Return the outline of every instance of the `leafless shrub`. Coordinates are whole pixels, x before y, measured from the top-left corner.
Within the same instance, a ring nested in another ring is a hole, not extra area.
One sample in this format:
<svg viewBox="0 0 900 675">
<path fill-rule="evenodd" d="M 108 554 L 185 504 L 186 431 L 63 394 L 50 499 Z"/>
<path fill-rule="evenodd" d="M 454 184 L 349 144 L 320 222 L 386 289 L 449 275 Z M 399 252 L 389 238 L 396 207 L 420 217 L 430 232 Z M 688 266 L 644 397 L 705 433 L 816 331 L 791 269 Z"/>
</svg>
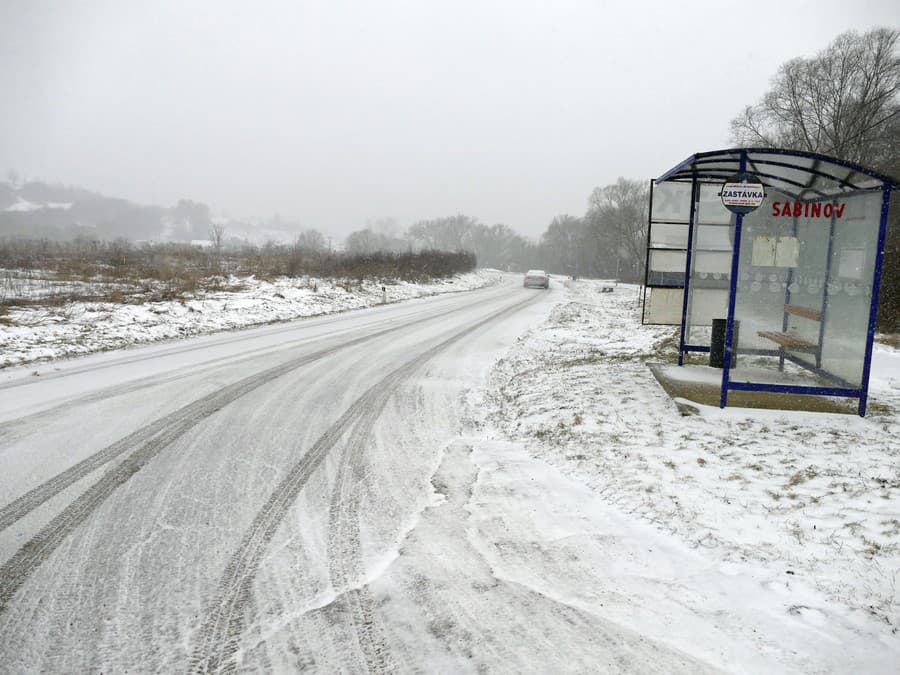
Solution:
<svg viewBox="0 0 900 675">
<path fill-rule="evenodd" d="M 424 251 L 401 253 L 379 252 L 362 255 L 338 254 L 318 248 L 270 243 L 261 247 L 242 245 L 210 249 L 178 243 L 154 243 L 134 244 L 123 239 L 108 241 L 77 238 L 68 242 L 22 239 L 0 239 L 0 306 L 32 304 L 63 304 L 77 300 L 120 302 L 140 302 L 183 298 L 204 290 L 230 290 L 228 275 L 251 276 L 266 280 L 283 276 L 328 278 L 350 290 L 367 281 L 385 284 L 398 280 L 418 282 L 447 277 L 475 269 L 475 255 L 465 252 Z"/>
</svg>

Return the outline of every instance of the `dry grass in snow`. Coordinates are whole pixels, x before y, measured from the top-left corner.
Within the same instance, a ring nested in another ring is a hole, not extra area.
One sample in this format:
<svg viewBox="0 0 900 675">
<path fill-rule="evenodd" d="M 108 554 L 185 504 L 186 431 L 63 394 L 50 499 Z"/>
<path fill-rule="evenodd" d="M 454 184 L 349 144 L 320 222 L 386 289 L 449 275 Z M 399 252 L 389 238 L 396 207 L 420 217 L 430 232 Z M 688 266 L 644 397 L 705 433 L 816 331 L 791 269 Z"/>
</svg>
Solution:
<svg viewBox="0 0 900 675">
<path fill-rule="evenodd" d="M 722 561 L 760 565 L 786 575 L 802 576 L 822 592 L 830 606 L 816 611 L 849 613 L 867 622 L 875 621 L 887 635 L 896 635 L 900 624 L 900 500 L 900 357 L 890 346 L 876 348 L 868 416 L 701 407 L 698 416 L 682 416 L 651 374 L 646 361 L 676 361 L 675 329 L 641 325 L 636 287 L 617 286 L 613 293 L 601 293 L 597 282 L 579 281 L 545 324 L 527 333 L 494 369 L 486 397 L 489 407 L 488 420 L 510 439 L 524 442 L 530 451 L 584 481 L 618 507 L 647 520 Z"/>
</svg>

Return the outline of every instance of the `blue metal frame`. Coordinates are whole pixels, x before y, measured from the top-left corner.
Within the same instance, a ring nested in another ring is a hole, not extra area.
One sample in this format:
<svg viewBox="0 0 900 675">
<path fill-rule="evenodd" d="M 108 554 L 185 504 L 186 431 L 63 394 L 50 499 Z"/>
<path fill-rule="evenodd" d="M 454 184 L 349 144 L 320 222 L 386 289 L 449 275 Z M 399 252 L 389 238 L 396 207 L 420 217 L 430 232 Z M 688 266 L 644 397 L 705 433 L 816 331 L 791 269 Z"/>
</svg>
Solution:
<svg viewBox="0 0 900 675">
<path fill-rule="evenodd" d="M 690 216 L 678 364 L 683 365 L 683 355 L 687 352 L 710 352 L 710 347 L 685 344 L 696 204 L 698 185 L 703 179 L 718 180 L 738 172 L 744 173 L 758 165 L 780 167 L 835 181 L 848 193 L 828 195 L 813 187 L 814 180 L 805 186 L 789 178 L 754 170 L 755 175 L 804 188 L 797 196 L 774 185 L 766 185 L 788 196 L 807 202 L 823 201 L 855 196 L 851 191 L 869 192 L 880 189 L 883 193 L 881 210 L 861 386 L 856 387 L 821 368 L 821 354 L 816 355 L 816 365 L 805 362 L 784 350 L 767 350 L 751 349 L 749 353 L 780 355 L 786 359 L 841 386 L 831 387 L 734 382 L 729 378 L 735 346 L 734 320 L 740 261 L 743 214 L 736 214 L 733 242 L 720 407 L 727 407 L 729 391 L 750 391 L 859 398 L 858 414 L 864 417 L 866 412 L 873 347 L 891 191 L 900 188 L 898 181 L 852 163 L 810 152 L 765 148 L 738 148 L 694 154 L 655 180 L 656 184 L 671 180 L 692 183 Z M 815 163 L 810 167 L 750 157 L 756 153 L 811 159 Z M 826 281 L 830 276 L 835 220 L 833 216 L 830 223 L 826 265 Z M 704 172 L 698 165 L 736 160 L 739 164 L 735 172 L 729 167 L 720 167 Z M 839 176 L 823 170 L 821 163 L 842 167 L 850 171 L 846 176 Z M 826 285 L 820 322 L 820 346 L 828 307 Z M 868 177 L 867 185 L 851 182 L 856 175 Z M 818 195 L 818 199 L 802 198 L 804 192 Z M 872 185 L 871 180 L 877 181 L 882 185 Z"/>
<path fill-rule="evenodd" d="M 705 161 L 714 158 L 731 159 L 738 155 L 742 163 L 750 153 L 758 153 L 770 155 L 779 155 L 787 157 L 801 157 L 843 167 L 859 174 L 867 176 L 885 184 L 892 184 L 896 189 L 898 181 L 885 175 L 880 174 L 857 164 L 820 154 L 807 151 L 757 147 L 735 148 L 715 151 L 696 153 L 674 167 L 656 179 L 657 183 L 664 182 L 687 167 L 696 165 L 698 160 Z M 862 189 L 836 177 L 828 175 L 827 177 L 847 185 L 853 189 Z M 812 173 L 807 167 L 789 165 L 784 168 L 796 169 L 803 172 Z M 691 176 L 683 176 L 681 180 L 687 180 Z M 694 170 L 691 175 L 697 175 Z"/>
<path fill-rule="evenodd" d="M 657 184 L 665 181 L 669 179 L 671 175 L 673 175 L 679 172 L 686 167 L 690 166 L 695 163 L 696 159 L 704 153 L 695 153 L 655 180 Z M 705 153 L 709 155 L 714 153 Z M 727 150 L 722 152 L 728 152 Z"/>
<path fill-rule="evenodd" d="M 819 367 L 813 366 L 794 355 L 790 353 L 785 353 L 785 360 L 789 361 L 804 369 L 813 373 L 825 379 L 830 380 L 848 389 L 859 390 L 860 388 L 833 374 Z"/>
<path fill-rule="evenodd" d="M 785 168 L 793 170 L 800 170 L 806 173 L 835 181 L 853 190 L 858 189 L 854 186 L 845 180 L 814 168 L 799 167 L 785 162 L 768 161 L 768 160 L 763 163 L 767 166 L 773 166 Z M 848 169 L 852 167 L 844 167 Z"/>
<path fill-rule="evenodd" d="M 786 385 L 755 383 L 747 383 L 733 382 L 729 385 L 731 390 L 740 391 L 756 391 L 778 393 L 784 393 L 804 395 L 835 396 L 854 398 L 861 395 L 862 390 L 857 388 L 823 387 L 814 387 L 799 385 Z"/>
<path fill-rule="evenodd" d="M 765 171 L 758 167 L 779 167 L 832 180 L 850 190 L 866 189 L 854 185 L 843 178 L 817 169 L 781 162 L 767 160 L 757 163 L 750 161 L 750 173 L 755 176 L 772 178 L 784 183 L 812 190 L 825 197 L 824 193 L 811 187 L 809 183 L 801 183 L 776 174 Z M 733 169 L 726 167 L 704 167 L 702 171 L 697 171 L 698 176 L 714 177 L 718 179 L 730 177 L 733 173 Z M 717 158 L 698 160 L 695 164 L 695 168 L 705 165 L 712 165 L 723 161 Z"/>
<path fill-rule="evenodd" d="M 723 370 L 720 400 L 720 407 L 723 408 L 727 406 L 728 391 L 733 343 L 733 332 L 734 316 L 738 278 L 743 214 L 738 212 L 735 222 L 730 280 L 729 302 L 728 306 L 723 364 Z M 746 152 L 742 152 L 740 159 L 740 173 L 746 173 L 747 157 Z"/>
<path fill-rule="evenodd" d="M 724 181 L 733 175 L 732 169 L 722 168 L 713 170 L 697 171 L 697 178 L 711 178 L 717 181 Z M 779 175 L 751 169 L 752 175 L 761 178 L 770 178 L 786 184 L 791 185 L 807 190 L 812 190 L 806 184 L 778 176 Z M 819 194 L 823 194 L 817 190 L 813 190 Z M 787 196 L 795 196 L 786 192 Z M 791 167 L 797 170 L 801 170 L 797 167 Z M 839 181 L 838 178 L 833 180 Z"/>
<path fill-rule="evenodd" d="M 830 380 L 840 386 L 848 390 L 860 391 L 860 388 L 833 374 L 819 368 L 814 367 L 789 353 L 785 353 L 780 349 L 746 348 L 741 354 L 776 357 L 783 356 L 784 360 L 788 361 L 825 379 Z M 811 388 L 806 385 L 796 385 L 808 388 Z M 747 382 L 742 386 L 748 386 Z M 731 382 L 732 386 L 736 383 Z M 731 386 L 732 390 L 736 387 Z"/>
</svg>

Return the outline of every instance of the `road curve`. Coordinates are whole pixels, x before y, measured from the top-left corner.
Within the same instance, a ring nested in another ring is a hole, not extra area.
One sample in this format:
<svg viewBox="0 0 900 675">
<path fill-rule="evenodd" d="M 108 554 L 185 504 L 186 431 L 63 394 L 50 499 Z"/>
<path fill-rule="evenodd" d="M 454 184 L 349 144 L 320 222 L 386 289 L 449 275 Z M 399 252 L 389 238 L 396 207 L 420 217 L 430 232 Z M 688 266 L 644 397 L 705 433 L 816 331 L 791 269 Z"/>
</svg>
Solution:
<svg viewBox="0 0 900 675">
<path fill-rule="evenodd" d="M 304 583 L 343 596 L 361 593 L 354 585 L 366 572 L 359 536 L 359 502 L 340 496 L 360 482 L 372 429 L 381 422 L 396 427 L 418 423 L 383 415 L 393 396 L 434 358 L 478 333 L 487 334 L 522 313 L 537 317 L 549 307 L 548 296 L 509 285 L 438 299 L 208 339 L 65 364 L 46 378 L 3 382 L 0 403 L 8 402 L 0 429 L 0 457 L 11 470 L 0 485 L 0 661 L 19 671 L 50 669 L 167 669 L 226 670 L 239 665 L 234 658 L 254 622 L 254 591 L 260 567 L 288 513 L 310 509 L 297 498 L 322 499 L 321 508 L 307 513 L 324 542 Z M 337 659 L 343 668 L 388 669 L 389 648 L 373 628 L 371 599 L 356 601 L 350 618 L 356 647 Z M 399 503 L 397 523 L 379 524 L 391 537 L 373 548 L 391 549 L 400 524 L 422 505 Z M 439 449 L 423 447 L 423 471 Z M 419 437 L 450 432 L 448 428 L 411 432 Z M 405 478 L 427 486 L 428 472 Z"/>
</svg>

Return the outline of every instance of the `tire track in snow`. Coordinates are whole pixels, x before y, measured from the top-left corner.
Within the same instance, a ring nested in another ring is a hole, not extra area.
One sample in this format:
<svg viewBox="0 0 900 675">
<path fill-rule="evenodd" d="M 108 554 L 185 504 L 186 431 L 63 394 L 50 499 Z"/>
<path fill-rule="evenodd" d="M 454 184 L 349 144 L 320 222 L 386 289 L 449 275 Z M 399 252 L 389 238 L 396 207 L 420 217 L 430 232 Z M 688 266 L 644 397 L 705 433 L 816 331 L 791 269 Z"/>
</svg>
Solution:
<svg viewBox="0 0 900 675">
<path fill-rule="evenodd" d="M 35 570 L 77 526 L 89 516 L 118 488 L 156 456 L 159 452 L 206 418 L 226 405 L 272 380 L 348 345 L 344 344 L 273 368 L 230 385 L 155 422 L 77 464 L 16 500 L 0 511 L 0 529 L 4 529 L 92 471 L 124 454 L 131 452 L 121 463 L 111 469 L 69 505 L 15 553 L 0 569 L 0 614 L 4 611 L 9 601 Z"/>
<path fill-rule="evenodd" d="M 249 356 L 232 360 L 215 358 L 193 364 L 190 369 L 167 375 L 152 375 L 125 383 L 110 386 L 55 405 L 39 412 L 5 422 L 0 424 L 0 441 L 11 443 L 31 433 L 29 427 L 58 419 L 61 412 L 71 411 L 73 407 L 87 405 L 134 392 L 153 386 L 169 384 L 207 373 L 214 372 L 222 367 L 223 360 L 236 364 L 242 364 L 270 354 L 272 350 L 265 350 Z M 187 349 L 188 353 L 195 349 Z M 124 366 L 131 362 L 126 361 Z"/>
<path fill-rule="evenodd" d="M 190 372 L 180 372 L 166 376 L 153 375 L 129 382 L 108 387 L 59 404 L 36 413 L 0 423 L 0 442 L 9 443 L 28 435 L 31 426 L 57 419 L 61 411 L 71 411 L 73 406 L 94 403 L 152 386 L 178 381 L 203 373 L 216 370 L 224 362 L 221 356 L 192 364 Z M 492 302 L 497 299 L 495 289 L 491 289 L 490 295 L 462 307 L 455 307 L 457 298 L 448 298 L 453 301 L 451 308 L 441 307 L 430 307 L 413 317 L 385 317 L 365 326 L 367 330 L 378 330 L 370 336 L 378 335 L 386 324 L 390 325 L 400 321 L 407 321 L 409 326 Z M 48 381 L 159 358 L 158 354 L 121 359 L 112 363 L 73 368 L 59 373 L 50 373 L 43 376 L 41 380 Z M 269 347 L 249 357 L 225 360 L 235 363 L 241 363 L 292 345 L 337 338 L 353 328 L 340 327 L 336 334 L 323 334 L 312 338 L 302 337 L 275 347 Z M 240 336 L 217 342 L 216 346 L 228 345 L 258 338 L 260 336 Z M 0 390 L 33 384 L 27 380 L 18 380 L 7 383 L 0 383 Z M 265 337 L 286 333 L 296 332 L 297 327 L 286 327 L 267 332 Z M 204 345 L 183 348 L 175 352 L 180 355 L 210 348 Z M 334 323 L 337 317 L 330 317 Z"/>
<path fill-rule="evenodd" d="M 352 445 L 345 454 L 345 461 L 351 461 L 364 450 L 364 442 L 396 387 L 430 359 L 467 335 L 484 326 L 535 302 L 540 296 L 532 296 L 474 323 L 396 369 L 365 392 L 344 413 L 314 444 L 290 470 L 259 512 L 227 565 L 203 624 L 198 632 L 197 643 L 191 657 L 189 667 L 192 672 L 228 672 L 236 670 L 237 665 L 233 658 L 239 648 L 244 629 L 245 610 L 252 597 L 252 585 L 267 547 L 287 513 L 312 475 L 335 445 L 349 432 Z M 376 634 L 380 633 L 375 624 L 371 598 L 357 594 L 358 600 L 350 603 L 357 640 L 368 666 L 387 662 L 386 647 Z M 339 548 L 329 566 L 342 578 L 351 578 L 351 569 L 361 567 L 361 554 L 358 536 L 358 506 L 340 515 L 340 522 L 346 524 L 346 520 L 355 520 L 356 536 Z"/>
<path fill-rule="evenodd" d="M 351 340 L 327 349 L 289 361 L 225 387 L 143 428 L 77 464 L 10 503 L 0 511 L 0 532 L 88 474 L 124 454 L 131 453 L 117 466 L 110 470 L 62 511 L 0 567 L 0 614 L 31 575 L 73 530 L 96 510 L 115 490 L 139 471 L 163 449 L 219 409 L 265 384 L 298 368 L 341 350 L 408 327 L 409 323 Z"/>
<path fill-rule="evenodd" d="M 348 618 L 349 634 L 346 639 L 351 643 L 344 656 L 353 662 L 343 664 L 350 672 L 389 672 L 394 670 L 384 631 L 376 618 L 372 596 L 366 585 L 358 585 L 364 570 L 360 537 L 360 490 L 365 474 L 365 444 L 375 423 L 385 408 L 396 387 L 402 383 L 401 377 L 383 389 L 383 393 L 361 417 L 349 435 L 338 470 L 329 509 L 329 527 L 327 539 L 328 568 L 332 587 L 338 595 L 333 605 L 342 607 Z"/>
<path fill-rule="evenodd" d="M 152 441 L 162 433 L 171 441 L 178 437 L 167 433 L 172 427 L 181 429 L 185 421 L 190 423 L 177 435 L 181 435 L 191 427 L 229 403 L 270 381 L 360 340 L 318 352 L 275 367 L 227 386 L 172 413 L 153 422 L 83 460 L 21 496 L 0 509 L 0 531 L 5 529 L 71 485 L 107 463 L 130 451 L 140 451 L 144 456 L 147 445 L 157 447 Z M 141 467 L 147 462 L 137 460 Z"/>
<path fill-rule="evenodd" d="M 179 424 L 182 419 L 193 419 L 195 424 L 224 406 L 264 384 L 280 376 L 341 350 L 384 335 L 458 312 L 471 310 L 472 306 L 451 309 L 442 315 L 430 314 L 410 322 L 389 327 L 268 369 L 262 373 L 246 378 L 221 389 L 149 424 L 81 461 L 14 500 L 0 509 L 0 532 L 89 474 L 122 455 L 137 449 L 171 426 Z M 133 391 L 143 386 L 182 379 L 178 374 L 165 379 L 152 381 L 150 377 L 135 383 L 118 386 L 83 397 L 74 403 L 94 402 L 125 392 Z M 23 419 L 41 419 L 57 410 L 71 408 L 72 401 Z M 477 301 L 476 306 L 494 302 L 494 297 Z M 22 421 L 18 420 L 0 426 L 4 427 Z"/>
</svg>

